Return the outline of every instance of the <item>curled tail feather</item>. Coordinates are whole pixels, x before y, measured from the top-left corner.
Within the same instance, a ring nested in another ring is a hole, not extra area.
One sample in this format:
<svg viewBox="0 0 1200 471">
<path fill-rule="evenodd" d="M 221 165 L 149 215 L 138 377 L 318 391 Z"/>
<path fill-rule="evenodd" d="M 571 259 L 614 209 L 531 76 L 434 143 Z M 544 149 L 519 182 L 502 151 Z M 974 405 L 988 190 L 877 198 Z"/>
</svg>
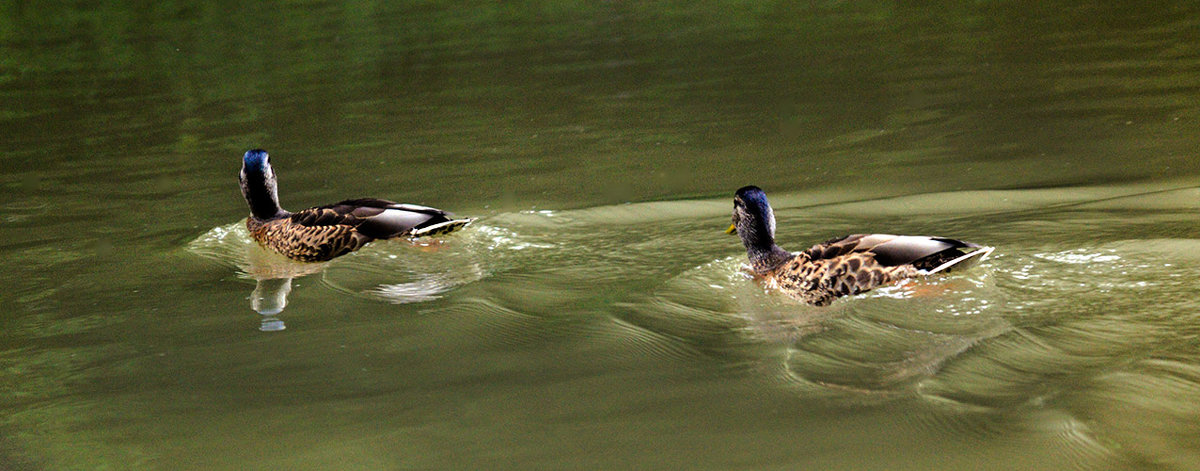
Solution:
<svg viewBox="0 0 1200 471">
<path fill-rule="evenodd" d="M 918 270 L 918 274 L 925 275 L 930 275 L 945 271 L 950 272 L 951 268 L 958 269 L 963 269 L 968 268 L 985 259 L 988 255 L 994 251 L 994 247 L 980 247 L 982 248 L 970 252 L 945 262 L 929 270 Z"/>
<path fill-rule="evenodd" d="M 409 237 L 421 237 L 442 235 L 450 233 L 462 228 L 473 222 L 476 218 L 468 218 L 464 219 L 454 219 L 423 227 L 415 228 L 409 233 Z"/>
</svg>

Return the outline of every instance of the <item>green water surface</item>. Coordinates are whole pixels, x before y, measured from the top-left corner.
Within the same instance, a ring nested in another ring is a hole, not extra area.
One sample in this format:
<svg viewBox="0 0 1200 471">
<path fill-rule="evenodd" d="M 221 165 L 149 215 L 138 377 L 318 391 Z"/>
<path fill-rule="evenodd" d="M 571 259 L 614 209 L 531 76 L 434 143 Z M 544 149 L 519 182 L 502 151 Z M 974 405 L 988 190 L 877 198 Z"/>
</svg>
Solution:
<svg viewBox="0 0 1200 471">
<path fill-rule="evenodd" d="M 0 470 L 468 469 L 1043 470 L 1200 469 L 1200 138 L 1200 9 L 1193 2 L 841 1 L 763 2 L 34 2 L 17 0 L 0 6 Z M 793 250 L 851 232 L 936 233 L 997 247 L 992 257 L 970 272 L 891 286 L 820 309 L 801 305 L 746 278 L 740 241 L 727 235 L 733 190 L 750 183 L 765 188 L 775 207 L 780 245 Z M 461 233 L 423 244 L 387 240 L 324 265 L 295 264 L 266 253 L 248 240 L 237 176 L 242 151 L 256 146 L 271 151 L 284 208 L 297 209 L 363 195 L 435 206 L 480 219 Z"/>
</svg>

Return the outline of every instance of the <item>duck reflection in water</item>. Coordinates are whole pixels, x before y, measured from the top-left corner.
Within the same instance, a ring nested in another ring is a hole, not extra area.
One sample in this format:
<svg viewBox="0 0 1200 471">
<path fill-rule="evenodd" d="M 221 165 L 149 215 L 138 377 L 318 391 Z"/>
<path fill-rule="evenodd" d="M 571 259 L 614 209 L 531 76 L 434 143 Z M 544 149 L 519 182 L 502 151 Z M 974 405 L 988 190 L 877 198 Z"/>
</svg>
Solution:
<svg viewBox="0 0 1200 471">
<path fill-rule="evenodd" d="M 263 316 L 259 330 L 266 332 L 284 330 L 286 327 L 283 321 L 276 316 L 287 306 L 287 297 L 291 290 L 292 278 L 277 278 L 275 279 L 262 279 L 258 280 L 255 288 L 251 295 L 251 308 Z"/>
<path fill-rule="evenodd" d="M 322 271 L 328 263 L 299 263 L 269 251 L 255 244 L 245 244 L 246 254 L 240 259 L 238 266 L 242 277 L 256 280 L 256 286 L 250 296 L 251 308 L 262 316 L 259 330 L 266 332 L 280 331 L 287 328 L 279 315 L 287 306 L 293 279 Z"/>
<path fill-rule="evenodd" d="M 251 308 L 262 316 L 259 330 L 266 332 L 280 331 L 286 328 L 280 315 L 287 306 L 294 279 L 320 273 L 323 284 L 338 291 L 365 296 L 395 304 L 402 304 L 431 301 L 440 298 L 443 293 L 458 286 L 480 279 L 486 275 L 486 270 L 474 263 L 466 262 L 447 253 L 439 253 L 437 257 L 429 257 L 429 253 L 443 250 L 443 242 L 430 240 L 408 241 L 411 247 L 393 254 L 367 256 L 348 264 L 343 263 L 343 276 L 329 275 L 327 271 L 330 262 L 309 263 L 294 261 L 250 241 L 247 237 L 225 245 L 228 252 L 225 258 L 232 261 L 239 271 L 239 277 L 254 280 L 257 284 L 249 297 Z M 386 278 L 404 277 L 405 281 L 394 283 L 381 283 L 378 276 L 369 276 L 361 286 L 355 283 L 352 275 L 348 281 L 345 274 L 365 269 L 369 272 L 372 265 L 386 261 L 384 266 L 389 274 Z"/>
</svg>

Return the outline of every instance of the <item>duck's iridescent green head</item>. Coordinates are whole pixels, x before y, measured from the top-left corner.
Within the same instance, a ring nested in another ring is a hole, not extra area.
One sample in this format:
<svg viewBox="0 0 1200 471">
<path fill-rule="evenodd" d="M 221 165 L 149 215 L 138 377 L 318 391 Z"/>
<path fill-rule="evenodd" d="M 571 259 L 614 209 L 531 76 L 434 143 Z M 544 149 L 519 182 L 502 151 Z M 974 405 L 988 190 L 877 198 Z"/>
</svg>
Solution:
<svg viewBox="0 0 1200 471">
<path fill-rule="evenodd" d="M 268 160 L 268 154 L 265 150 L 259 149 L 255 149 L 245 152 L 243 159 L 243 163 L 245 171 L 259 173 L 265 173 L 265 170 L 270 167 Z"/>
<path fill-rule="evenodd" d="M 768 249 L 774 245 L 775 225 L 775 220 L 772 209 L 768 202 L 764 191 L 756 186 L 744 186 L 735 193 L 731 227 L 727 232 L 732 233 L 736 232 L 747 248 L 756 247 Z"/>
</svg>

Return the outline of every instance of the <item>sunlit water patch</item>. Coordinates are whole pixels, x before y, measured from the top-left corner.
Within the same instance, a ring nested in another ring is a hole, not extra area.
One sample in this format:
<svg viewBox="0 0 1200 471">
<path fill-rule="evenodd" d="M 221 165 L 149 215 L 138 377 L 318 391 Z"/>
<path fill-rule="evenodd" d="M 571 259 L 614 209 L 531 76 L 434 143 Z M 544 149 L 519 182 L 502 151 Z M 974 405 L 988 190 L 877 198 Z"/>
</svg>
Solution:
<svg viewBox="0 0 1200 471">
<path fill-rule="evenodd" d="M 1157 445 L 1158 440 L 1169 441 L 1184 429 L 1167 421 L 1155 429 L 1130 434 L 1127 428 L 1096 424 L 1111 417 L 1112 405 L 1100 405 L 1098 397 L 1112 394 L 1113 381 L 1141 378 L 1140 394 L 1163 407 L 1198 401 L 1197 383 L 1188 383 L 1188 376 L 1171 376 L 1142 365 L 1153 364 L 1162 352 L 1186 353 L 1195 361 L 1200 306 L 1195 300 L 1195 278 L 1200 275 L 1200 265 L 1194 256 L 1200 242 L 1189 239 L 1137 239 L 1095 243 L 1086 248 L 1013 244 L 1013 255 L 996 258 L 994 275 L 1004 307 L 1004 317 L 1012 328 L 953 358 L 936 374 L 918 383 L 921 395 L 931 401 L 984 414 L 991 427 L 973 429 L 972 434 L 992 440 L 1020 441 L 1025 437 L 1055 432 L 1052 439 L 1061 440 L 1063 453 L 1078 454 L 1078 463 L 1097 463 L 1098 459 L 1135 462 L 1183 463 L 1179 447 L 1169 451 Z M 1058 229 L 1067 233 L 1075 218 L 1067 218 Z"/>
</svg>

